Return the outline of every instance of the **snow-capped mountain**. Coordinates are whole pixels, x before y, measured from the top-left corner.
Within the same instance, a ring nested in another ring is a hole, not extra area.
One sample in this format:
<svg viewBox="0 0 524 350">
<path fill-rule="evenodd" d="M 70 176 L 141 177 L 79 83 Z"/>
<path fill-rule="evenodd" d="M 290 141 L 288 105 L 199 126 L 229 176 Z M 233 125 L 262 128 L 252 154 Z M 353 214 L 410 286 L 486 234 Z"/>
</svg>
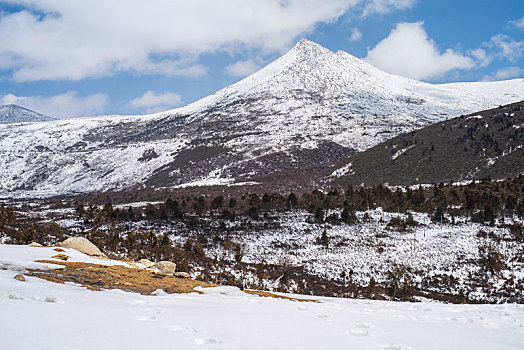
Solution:
<svg viewBox="0 0 524 350">
<path fill-rule="evenodd" d="M 0 168 L 10 170 L 0 172 L 0 194 L 6 196 L 58 194 L 147 186 L 171 186 L 183 184 L 214 184 L 238 181 L 277 181 L 284 178 L 287 184 L 294 182 L 310 183 L 318 172 L 353 153 L 364 150 L 398 134 L 449 118 L 524 99 L 524 79 L 497 82 L 461 83 L 434 85 L 388 74 L 342 51 L 335 53 L 309 40 L 302 40 L 286 54 L 251 76 L 212 95 L 184 107 L 153 115 L 137 116 L 107 116 L 65 120 L 17 126 L 7 125 L 0 127 Z"/>
<path fill-rule="evenodd" d="M 0 105 L 0 124 L 22 123 L 29 122 L 35 122 L 50 121 L 54 119 L 41 114 L 14 104 L 10 104 L 8 105 Z"/>
</svg>

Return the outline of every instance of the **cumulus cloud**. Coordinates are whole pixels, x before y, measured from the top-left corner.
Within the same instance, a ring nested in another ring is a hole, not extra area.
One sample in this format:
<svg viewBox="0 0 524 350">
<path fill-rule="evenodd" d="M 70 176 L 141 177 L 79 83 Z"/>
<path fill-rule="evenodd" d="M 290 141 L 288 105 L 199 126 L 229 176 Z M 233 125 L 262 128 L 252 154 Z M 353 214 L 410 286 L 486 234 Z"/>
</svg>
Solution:
<svg viewBox="0 0 524 350">
<path fill-rule="evenodd" d="M 226 71 L 229 75 L 237 77 L 244 77 L 249 75 L 259 70 L 261 65 L 253 60 L 247 60 L 245 61 L 238 61 L 227 66 Z"/>
<path fill-rule="evenodd" d="M 492 74 L 484 77 L 483 80 L 486 81 L 490 81 L 505 80 L 520 77 L 524 72 L 522 68 L 514 66 L 510 66 L 512 67 L 506 67 L 498 70 Z"/>
<path fill-rule="evenodd" d="M 391 32 L 388 37 L 379 42 L 373 49 L 369 49 L 365 60 L 370 63 L 387 72 L 404 76 L 416 79 L 425 79 L 437 77 L 455 69 L 471 69 L 476 65 L 472 58 L 450 49 L 440 52 L 435 42 L 429 37 L 423 27 L 423 22 L 417 22 L 415 23 L 399 23 Z"/>
<path fill-rule="evenodd" d="M 497 34 L 491 38 L 491 40 L 485 46 L 496 49 L 498 51 L 497 56 L 508 59 L 510 61 L 514 61 L 522 56 L 524 49 L 524 41 L 516 41 L 508 36 L 503 34 Z"/>
<path fill-rule="evenodd" d="M 161 111 L 181 105 L 182 100 L 181 96 L 175 93 L 169 92 L 158 94 L 153 91 L 147 91 L 141 96 L 136 98 L 129 102 L 129 106 L 136 108 L 141 109 L 145 108 L 146 113 L 152 113 Z"/>
<path fill-rule="evenodd" d="M 85 116 L 101 113 L 109 103 L 108 95 L 100 93 L 82 97 L 75 91 L 70 91 L 65 93 L 49 97 L 39 96 L 17 96 L 13 94 L 7 94 L 0 97 L 0 104 L 15 104 L 35 111 L 48 116 L 58 118 Z"/>
<path fill-rule="evenodd" d="M 489 65 L 490 64 L 492 60 L 492 56 L 487 53 L 486 50 L 485 50 L 481 48 L 480 48 L 468 51 L 468 54 L 472 56 L 476 61 L 477 65 L 481 67 L 485 67 Z"/>
<path fill-rule="evenodd" d="M 524 17 L 521 18 L 517 20 L 511 21 L 510 20 L 509 24 L 514 27 L 522 29 L 524 29 Z"/>
<path fill-rule="evenodd" d="M 379 14 L 381 15 L 386 14 L 394 10 L 403 10 L 411 8 L 417 0 L 367 0 L 364 7 L 363 14 L 362 12 L 363 18 L 373 14 Z"/>
<path fill-rule="evenodd" d="M 157 74 L 195 76 L 205 75 L 205 68 L 197 63 L 199 54 L 211 53 L 221 50 L 255 49 L 270 53 L 284 50 L 292 44 L 296 37 L 313 30 L 317 23 L 334 21 L 363 0 L 218 0 L 173 1 L 169 0 L 130 1 L 84 0 L 67 1 L 59 0 L 9 0 L 10 3 L 23 6 L 23 10 L 13 13 L 0 13 L 0 69 L 12 71 L 12 77 L 17 81 L 54 80 L 78 80 L 90 77 L 108 76 L 123 71 L 129 71 L 140 74 Z"/>
<path fill-rule="evenodd" d="M 349 39 L 350 42 L 355 42 L 361 40 L 363 35 L 362 34 L 358 29 L 359 28 L 353 28 L 352 27 L 351 32 Z"/>
</svg>

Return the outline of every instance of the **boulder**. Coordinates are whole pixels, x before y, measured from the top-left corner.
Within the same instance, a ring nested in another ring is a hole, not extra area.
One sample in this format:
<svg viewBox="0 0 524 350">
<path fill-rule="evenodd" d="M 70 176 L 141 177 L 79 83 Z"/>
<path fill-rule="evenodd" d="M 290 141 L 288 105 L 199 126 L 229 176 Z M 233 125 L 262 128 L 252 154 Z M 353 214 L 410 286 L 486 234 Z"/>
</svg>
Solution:
<svg viewBox="0 0 524 350">
<path fill-rule="evenodd" d="M 65 252 L 65 250 L 60 248 L 55 248 L 52 250 L 59 252 Z"/>
<path fill-rule="evenodd" d="M 18 280 L 19 281 L 25 281 L 25 277 L 23 275 L 19 274 L 18 273 L 15 277 L 14 275 L 14 279 Z"/>
<path fill-rule="evenodd" d="M 155 266 L 155 263 L 147 259 L 142 259 L 137 262 L 145 266 L 145 268 L 151 268 Z"/>
<path fill-rule="evenodd" d="M 71 248 L 81 252 L 87 255 L 98 257 L 107 258 L 106 255 L 101 252 L 98 247 L 97 247 L 87 239 L 83 237 L 71 237 L 60 243 L 58 245 L 64 248 Z"/>
<path fill-rule="evenodd" d="M 190 278 L 192 277 L 188 274 L 190 273 L 184 272 L 176 272 L 175 274 L 174 272 L 174 277 L 181 278 Z"/>
<path fill-rule="evenodd" d="M 29 247 L 42 247 L 44 246 L 36 242 L 33 242 L 29 244 Z"/>
<path fill-rule="evenodd" d="M 159 261 L 155 266 L 159 271 L 160 273 L 168 275 L 173 275 L 176 269 L 176 264 L 172 262 L 168 261 Z"/>
</svg>

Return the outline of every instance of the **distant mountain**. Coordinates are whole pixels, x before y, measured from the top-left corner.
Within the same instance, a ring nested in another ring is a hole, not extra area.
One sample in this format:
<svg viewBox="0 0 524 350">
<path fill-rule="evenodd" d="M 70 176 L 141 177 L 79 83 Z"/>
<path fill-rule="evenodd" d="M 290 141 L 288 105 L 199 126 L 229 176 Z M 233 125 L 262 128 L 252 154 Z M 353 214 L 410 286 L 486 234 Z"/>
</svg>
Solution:
<svg viewBox="0 0 524 350">
<path fill-rule="evenodd" d="M 401 185 L 456 181 L 487 177 L 494 179 L 501 179 L 517 176 L 524 173 L 524 101 L 514 104 L 455 118 L 395 137 L 358 154 L 339 164 L 332 169 L 330 178 L 340 184 L 360 184 L 373 185 L 387 183 L 391 185 Z"/>
<path fill-rule="evenodd" d="M 342 51 L 335 53 L 309 40 L 302 40 L 286 54 L 254 74 L 233 85 L 187 106 L 154 115 L 97 117 L 55 121 L 44 125 L 0 126 L 0 168 L 9 168 L 10 172 L 0 172 L 0 195 L 16 196 L 75 193 L 127 188 L 214 184 L 252 181 L 286 187 L 314 185 L 326 170 L 351 155 L 369 148 L 396 135 L 464 114 L 524 99 L 524 79 L 499 82 L 463 83 L 434 85 L 388 74 Z"/>
<path fill-rule="evenodd" d="M 27 122 L 35 122 L 50 121 L 54 119 L 33 111 L 14 104 L 7 105 L 0 105 L 0 124 L 24 123 Z"/>
</svg>

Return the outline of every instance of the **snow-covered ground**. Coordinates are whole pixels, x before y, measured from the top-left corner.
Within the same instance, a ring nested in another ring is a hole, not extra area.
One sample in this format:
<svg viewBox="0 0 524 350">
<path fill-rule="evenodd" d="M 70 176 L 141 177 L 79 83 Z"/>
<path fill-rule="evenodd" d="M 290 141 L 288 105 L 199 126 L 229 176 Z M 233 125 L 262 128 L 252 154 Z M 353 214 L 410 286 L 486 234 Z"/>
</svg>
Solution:
<svg viewBox="0 0 524 350">
<path fill-rule="evenodd" d="M 49 259 L 54 252 L 48 248 L 0 245 L 0 350 L 17 349 L 200 349 L 205 348 L 228 349 L 406 349 L 524 349 L 524 305 L 507 304 L 499 305 L 451 305 L 434 302 L 406 303 L 314 297 L 318 302 L 301 302 L 248 295 L 233 287 L 203 288 L 203 295 L 197 293 L 147 296 L 118 290 L 94 291 L 70 283 L 58 284 L 28 276 L 24 282 L 13 279 L 14 275 L 35 264 L 33 259 Z M 68 250 L 72 261 L 88 261 L 94 260 Z"/>
</svg>

